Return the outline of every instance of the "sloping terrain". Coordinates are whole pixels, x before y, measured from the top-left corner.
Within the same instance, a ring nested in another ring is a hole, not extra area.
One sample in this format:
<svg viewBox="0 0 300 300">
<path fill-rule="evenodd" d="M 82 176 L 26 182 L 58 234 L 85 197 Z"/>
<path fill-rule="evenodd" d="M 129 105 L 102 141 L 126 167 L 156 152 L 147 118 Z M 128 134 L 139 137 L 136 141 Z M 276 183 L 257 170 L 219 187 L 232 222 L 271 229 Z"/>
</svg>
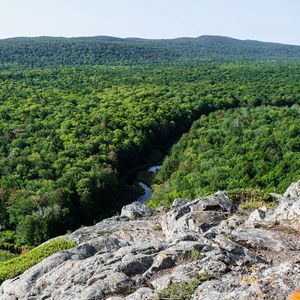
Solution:
<svg viewBox="0 0 300 300">
<path fill-rule="evenodd" d="M 0 79 L 0 242 L 2 230 L 11 230 L 17 233 L 16 238 L 21 245 L 35 246 L 51 238 L 84 225 L 91 225 L 113 214 L 124 205 L 137 199 L 138 195 L 127 182 L 128 172 L 146 163 L 153 150 L 166 150 L 183 132 L 188 130 L 194 120 L 213 111 L 235 107 L 251 107 L 267 105 L 288 107 L 300 103 L 300 64 L 234 64 L 160 67 L 156 66 L 138 67 L 101 67 L 55 68 L 42 70 L 0 71 Z M 279 158 L 284 156 L 287 164 L 270 178 L 282 183 L 281 190 L 286 189 L 290 182 L 297 180 L 297 163 L 287 158 L 291 147 L 293 156 L 298 148 L 297 136 L 299 113 L 296 107 L 275 109 L 271 119 L 278 129 L 285 128 L 286 134 L 282 133 L 284 143 Z M 260 146 L 260 152 L 265 152 L 271 143 L 267 142 Z M 216 182 L 222 172 L 215 172 L 212 176 Z M 212 186 L 210 192 L 227 188 Z M 264 136 L 270 137 L 269 130 L 261 130 Z M 204 195 L 199 193 L 188 197 L 193 198 Z M 238 187 L 238 183 L 232 179 L 233 187 Z M 238 164 L 244 168 L 242 157 Z M 245 179 L 244 184 L 250 187 L 250 182 Z M 188 160 L 182 156 L 182 165 Z M 190 176 L 196 169 L 190 172 L 186 164 Z M 269 157 L 274 158 L 271 151 Z M 208 166 L 208 171 L 214 170 Z M 180 191 L 185 192 L 183 186 Z"/>
<path fill-rule="evenodd" d="M 281 107 L 261 106 L 254 108 L 245 107 L 214 112 L 194 122 L 189 132 L 183 135 L 181 139 L 172 148 L 169 155 L 165 159 L 160 172 L 156 180 L 155 191 L 151 204 L 156 205 L 169 205 L 173 198 L 182 197 L 193 198 L 211 193 L 217 190 L 231 190 L 237 188 L 260 188 L 265 191 L 272 192 L 283 192 L 291 182 L 297 180 L 300 176 L 300 109 L 298 105 Z"/>
<path fill-rule="evenodd" d="M 297 240 L 299 233 L 300 181 L 291 185 L 283 196 L 273 195 L 273 205 L 255 210 L 248 216 L 240 212 L 238 208 L 239 203 L 232 201 L 225 192 L 218 192 L 213 195 L 190 201 L 186 199 L 176 199 L 171 208 L 153 211 L 141 203 L 134 203 L 122 208 L 121 215 L 110 218 L 90 227 L 84 227 L 64 237 L 80 244 L 77 247 L 54 254 L 16 278 L 4 282 L 0 288 L 0 300 L 32 299 L 82 299 L 86 300 L 105 299 L 115 300 L 178 299 L 201 299 L 205 300 L 218 299 L 222 300 L 236 299 L 243 300 L 265 299 L 280 300 L 285 299 L 300 282 L 300 266 L 299 262 L 300 246 Z"/>
<path fill-rule="evenodd" d="M 0 65 L 4 68 L 15 68 L 22 67 L 24 68 L 57 66 L 102 65 L 126 65 L 149 64 L 166 64 L 217 61 L 271 61 L 300 59 L 300 46 L 289 45 L 246 40 L 244 41 L 227 37 L 217 36 L 201 36 L 197 38 L 182 38 L 166 40 L 151 40 L 131 38 L 124 39 L 112 37 L 99 36 L 97 37 L 63 38 L 51 37 L 19 38 L 6 39 L 0 40 Z"/>
</svg>

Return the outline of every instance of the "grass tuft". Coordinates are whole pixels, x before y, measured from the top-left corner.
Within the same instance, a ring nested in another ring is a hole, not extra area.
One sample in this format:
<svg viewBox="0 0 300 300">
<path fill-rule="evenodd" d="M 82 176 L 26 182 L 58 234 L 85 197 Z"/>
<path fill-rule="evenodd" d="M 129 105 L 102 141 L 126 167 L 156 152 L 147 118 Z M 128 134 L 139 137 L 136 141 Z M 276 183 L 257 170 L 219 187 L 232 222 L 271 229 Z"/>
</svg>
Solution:
<svg viewBox="0 0 300 300">
<path fill-rule="evenodd" d="M 188 300 L 192 299 L 194 293 L 198 286 L 203 282 L 215 278 L 210 274 L 199 274 L 189 282 L 172 283 L 166 288 L 158 292 L 158 299 L 161 300 L 169 299 L 176 300 Z"/>
</svg>

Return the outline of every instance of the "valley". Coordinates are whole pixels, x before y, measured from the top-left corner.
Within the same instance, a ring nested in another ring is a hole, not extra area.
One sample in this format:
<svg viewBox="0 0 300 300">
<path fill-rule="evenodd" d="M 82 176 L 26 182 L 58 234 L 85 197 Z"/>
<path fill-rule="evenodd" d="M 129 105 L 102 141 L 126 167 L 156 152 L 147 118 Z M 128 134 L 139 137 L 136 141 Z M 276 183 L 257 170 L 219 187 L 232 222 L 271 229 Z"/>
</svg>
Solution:
<svg viewBox="0 0 300 300">
<path fill-rule="evenodd" d="M 175 198 L 195 199 L 209 195 L 219 190 L 226 190 L 233 199 L 247 197 L 253 199 L 242 208 L 249 212 L 268 202 L 268 193 L 282 193 L 290 184 L 300 178 L 299 138 L 300 134 L 300 47 L 232 39 L 223 37 L 206 36 L 193 39 L 149 40 L 121 39 L 106 37 L 67 39 L 49 38 L 28 38 L 0 40 L 0 263 L 16 265 L 22 270 L 26 269 L 21 258 L 24 253 L 48 240 L 119 214 L 122 207 L 137 200 L 159 211 L 171 206 Z M 75 245 L 66 241 L 59 241 L 53 249 L 33 252 L 33 261 L 38 262 L 45 253 L 52 253 Z"/>
</svg>

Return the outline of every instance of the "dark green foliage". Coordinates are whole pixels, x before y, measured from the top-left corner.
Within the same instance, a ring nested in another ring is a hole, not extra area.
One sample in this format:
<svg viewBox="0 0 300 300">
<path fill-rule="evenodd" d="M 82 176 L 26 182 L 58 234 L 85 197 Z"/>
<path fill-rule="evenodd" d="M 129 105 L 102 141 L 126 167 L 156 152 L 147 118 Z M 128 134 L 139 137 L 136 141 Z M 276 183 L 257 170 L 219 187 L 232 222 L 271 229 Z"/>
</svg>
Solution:
<svg viewBox="0 0 300 300">
<path fill-rule="evenodd" d="M 9 251 L 13 253 L 17 253 L 21 252 L 22 249 L 20 244 L 17 243 L 17 236 L 16 232 L 10 230 L 7 230 L 0 232 L 0 250 L 5 250 Z"/>
<path fill-rule="evenodd" d="M 155 174 L 151 172 L 143 171 L 142 171 L 137 174 L 137 180 L 142 182 L 149 186 L 151 186 L 155 177 Z"/>
<path fill-rule="evenodd" d="M 61 68 L 38 70 L 12 71 L 0 71 L 0 224 L 1 230 L 9 229 L 16 230 L 19 243 L 36 245 L 45 240 L 76 228 L 83 224 L 88 225 L 113 214 L 125 203 L 134 200 L 134 191 L 127 183 L 128 174 L 146 162 L 153 149 L 166 149 L 201 115 L 220 109 L 241 106 L 268 105 L 289 106 L 300 101 L 300 64 L 208 64 L 196 66 L 101 67 Z M 161 173 L 167 178 L 179 164 L 180 153 L 175 151 Z M 290 140 L 289 146 L 293 152 L 298 147 L 296 139 Z M 294 136 L 298 136 L 298 127 L 295 123 L 289 133 Z M 174 189 L 167 196 L 177 196 L 178 192 Z M 282 184 L 284 187 L 291 178 L 287 178 Z M 211 139 L 216 138 L 212 131 Z"/>
<path fill-rule="evenodd" d="M 294 105 L 290 107 L 269 107 L 263 106 L 256 108 L 242 108 L 212 113 L 208 116 L 204 116 L 194 123 L 191 130 L 172 149 L 171 154 L 167 157 L 157 178 L 161 181 L 161 185 L 156 186 L 152 205 L 170 204 L 174 197 L 182 197 L 193 198 L 220 190 L 231 190 L 237 188 L 259 188 L 266 192 L 274 192 L 281 193 L 288 187 L 290 183 L 299 179 L 300 175 L 300 146 L 299 142 L 300 130 L 300 105 Z M 255 196 L 257 201 L 265 202 L 261 193 L 245 191 L 238 196 L 249 198 Z"/>
<path fill-rule="evenodd" d="M 71 248 L 76 246 L 76 243 L 61 238 L 57 238 L 59 239 L 52 240 L 34 249 L 27 253 L 23 254 L 19 256 L 3 262 L 0 262 L 0 284 L 7 279 L 15 277 L 41 261 L 47 257 L 57 252 Z"/>
<path fill-rule="evenodd" d="M 181 38 L 170 40 L 125 39 L 110 37 L 100 37 L 66 38 L 40 37 L 36 38 L 17 38 L 0 40 L 0 67 L 2 64 L 2 69 L 13 68 L 43 67 L 56 66 L 93 65 L 119 65 L 158 64 L 190 63 L 216 61 L 228 62 L 229 61 L 266 61 L 300 59 L 300 47 L 280 44 L 259 42 L 250 40 L 244 41 L 226 37 L 214 36 L 203 36 L 196 38 Z"/>
<path fill-rule="evenodd" d="M 0 262 L 6 261 L 11 259 L 17 256 L 18 255 L 14 254 L 11 252 L 7 250 L 0 250 Z"/>
<path fill-rule="evenodd" d="M 235 204 L 235 209 L 239 210 L 241 212 L 248 212 L 263 206 L 273 206 L 277 204 L 277 202 L 270 194 L 263 191 L 259 189 L 248 189 L 243 188 L 239 189 L 236 189 L 226 192 L 231 201 Z"/>
</svg>

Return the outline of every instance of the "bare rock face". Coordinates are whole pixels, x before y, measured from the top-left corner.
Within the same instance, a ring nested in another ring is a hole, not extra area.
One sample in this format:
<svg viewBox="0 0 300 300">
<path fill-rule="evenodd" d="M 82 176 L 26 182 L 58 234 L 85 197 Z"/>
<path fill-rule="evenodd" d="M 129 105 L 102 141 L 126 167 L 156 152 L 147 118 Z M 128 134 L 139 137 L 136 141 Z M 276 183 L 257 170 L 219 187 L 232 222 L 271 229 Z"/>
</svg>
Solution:
<svg viewBox="0 0 300 300">
<path fill-rule="evenodd" d="M 300 179 L 299 181 L 292 183 L 286 191 L 283 196 L 286 197 L 299 198 L 300 196 Z"/>
<path fill-rule="evenodd" d="M 151 216 L 153 212 L 152 209 L 151 209 L 144 204 L 143 204 L 139 202 L 133 202 L 133 203 L 123 207 L 121 212 L 121 216 L 126 217 L 127 217 L 130 219 L 137 219 L 146 216 Z"/>
<path fill-rule="evenodd" d="M 208 300 L 215 299 L 230 300 L 234 299 L 249 300 L 259 300 L 268 299 L 281 300 L 286 299 L 290 292 L 292 287 L 298 284 L 300 280 L 300 267 L 299 263 L 283 263 L 275 267 L 268 268 L 264 265 L 257 265 L 247 272 L 241 274 L 234 271 L 226 274 L 220 278 L 205 282 L 199 285 L 194 295 L 193 300 Z"/>
<path fill-rule="evenodd" d="M 299 239 L 300 201 L 298 183 L 292 185 L 283 196 L 278 196 L 279 204 L 273 209 L 261 208 L 253 212 L 247 217 L 236 214 L 230 200 L 224 192 L 190 201 L 183 199 L 177 199 L 168 211 L 155 212 L 143 204 L 133 203 L 124 207 L 120 217 L 112 217 L 90 227 L 82 228 L 64 237 L 79 243 L 77 247 L 54 254 L 25 272 L 16 278 L 3 282 L 0 288 L 0 300 L 38 300 L 42 299 L 59 300 L 93 300 L 97 299 L 122 300 L 147 300 L 160 299 L 159 292 L 171 284 L 188 283 L 202 275 L 209 275 L 207 281 L 198 283 L 191 299 L 248 299 L 285 299 L 300 282 L 300 243 Z"/>
</svg>

